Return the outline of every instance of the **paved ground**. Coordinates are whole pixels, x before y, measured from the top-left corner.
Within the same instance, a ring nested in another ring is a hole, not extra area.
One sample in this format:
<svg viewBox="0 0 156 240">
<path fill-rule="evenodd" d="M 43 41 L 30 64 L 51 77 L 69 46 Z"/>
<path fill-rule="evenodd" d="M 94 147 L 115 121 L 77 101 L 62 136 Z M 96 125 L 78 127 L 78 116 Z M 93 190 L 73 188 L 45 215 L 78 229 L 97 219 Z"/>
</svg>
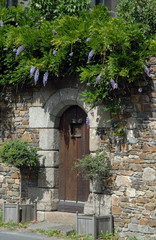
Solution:
<svg viewBox="0 0 156 240">
<path fill-rule="evenodd" d="M 11 231 L 4 229 L 0 229 L 0 240 L 37 240 L 48 240 L 46 239 L 53 240 L 58 240 L 58 238 L 54 237 L 48 237 L 41 234 L 32 232 L 31 230 L 42 229 L 47 230 L 52 229 L 56 229 L 60 230 L 63 235 L 65 235 L 69 232 L 73 230 L 74 228 L 73 226 L 60 224 L 55 224 L 47 222 L 36 222 L 30 224 L 27 229 L 20 229 L 17 231 Z"/>
<path fill-rule="evenodd" d="M 28 230 L 23 230 L 15 231 L 3 230 L 5 229 L 1 230 L 0 231 L 0 240 L 58 240 L 58 238 L 54 237 L 49 237 L 36 233 L 29 232 Z"/>
<path fill-rule="evenodd" d="M 31 230 L 42 229 L 46 230 L 53 229 L 57 229 L 61 231 L 61 233 L 65 235 L 66 233 L 71 232 L 74 228 L 75 230 L 75 227 L 70 225 L 57 224 L 46 222 L 36 222 L 38 223 L 33 223 L 29 225 L 28 229 Z"/>
</svg>

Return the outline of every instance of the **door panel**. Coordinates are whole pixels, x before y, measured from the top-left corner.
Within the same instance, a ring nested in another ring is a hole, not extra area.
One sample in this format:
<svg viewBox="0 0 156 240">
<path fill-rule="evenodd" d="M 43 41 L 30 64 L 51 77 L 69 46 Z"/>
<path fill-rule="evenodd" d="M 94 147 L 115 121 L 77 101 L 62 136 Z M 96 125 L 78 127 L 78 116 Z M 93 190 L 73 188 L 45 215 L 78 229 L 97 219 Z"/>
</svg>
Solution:
<svg viewBox="0 0 156 240">
<path fill-rule="evenodd" d="M 74 163 L 77 159 L 81 158 L 85 155 L 89 153 L 89 130 L 86 124 L 86 114 L 80 107 L 76 106 L 72 106 L 65 111 L 62 116 L 60 120 L 60 183 L 59 187 L 60 195 L 60 200 L 65 200 L 78 202 L 79 201 L 86 202 L 89 194 L 89 181 L 85 179 L 81 176 L 77 176 L 77 170 L 73 169 Z"/>
</svg>

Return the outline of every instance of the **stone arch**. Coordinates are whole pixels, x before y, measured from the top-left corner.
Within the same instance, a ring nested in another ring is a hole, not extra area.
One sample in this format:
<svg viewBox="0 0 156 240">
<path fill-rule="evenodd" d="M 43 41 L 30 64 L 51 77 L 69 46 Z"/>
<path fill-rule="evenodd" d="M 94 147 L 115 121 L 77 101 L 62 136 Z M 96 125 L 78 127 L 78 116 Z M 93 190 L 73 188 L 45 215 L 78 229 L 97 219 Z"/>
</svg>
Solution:
<svg viewBox="0 0 156 240">
<path fill-rule="evenodd" d="M 89 108 L 81 99 L 80 91 L 78 89 L 70 88 L 65 88 L 59 90 L 54 94 L 50 96 L 50 97 L 44 106 L 44 111 L 49 113 L 50 114 L 50 118 L 53 123 L 53 127 L 56 128 L 58 128 L 59 122 L 60 117 L 65 110 L 70 106 L 74 105 L 78 105 L 80 107 L 87 113 L 89 110 Z"/>
</svg>

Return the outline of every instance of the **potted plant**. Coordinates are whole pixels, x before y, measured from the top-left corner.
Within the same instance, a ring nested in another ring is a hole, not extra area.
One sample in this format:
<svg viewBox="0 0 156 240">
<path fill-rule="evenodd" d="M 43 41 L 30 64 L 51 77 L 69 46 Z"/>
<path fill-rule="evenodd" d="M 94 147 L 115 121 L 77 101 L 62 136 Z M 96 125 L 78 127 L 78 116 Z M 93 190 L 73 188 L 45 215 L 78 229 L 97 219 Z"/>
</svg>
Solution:
<svg viewBox="0 0 156 240">
<path fill-rule="evenodd" d="M 77 213 L 77 233 L 80 234 L 90 234 L 94 237 L 98 237 L 101 232 L 101 231 L 108 232 L 112 232 L 112 217 L 111 215 L 103 216 L 95 215 L 95 202 L 94 198 L 95 194 L 100 193 L 101 193 L 102 189 L 102 183 L 108 178 L 110 170 L 110 163 L 108 155 L 104 150 L 100 149 L 99 149 L 94 153 L 92 153 L 83 157 L 83 158 L 78 160 L 75 164 L 75 168 L 79 169 L 78 170 L 78 174 L 82 174 L 91 181 L 92 190 L 93 206 L 93 214 L 91 215 L 78 215 Z"/>
<path fill-rule="evenodd" d="M 39 157 L 40 157 L 37 152 L 39 148 L 30 145 L 28 142 L 14 139 L 15 140 L 8 141 L 3 144 L 0 148 L 0 158 L 1 162 L 5 163 L 5 164 L 19 168 L 20 172 L 20 201 L 21 203 L 22 181 L 22 174 L 24 170 L 25 169 L 29 170 L 27 174 L 32 171 L 38 170 L 39 164 Z M 35 204 L 23 204 L 19 203 L 21 204 L 4 204 L 4 209 L 3 220 L 4 222 L 11 221 L 15 222 L 33 220 L 36 218 L 35 213 L 36 209 Z"/>
</svg>

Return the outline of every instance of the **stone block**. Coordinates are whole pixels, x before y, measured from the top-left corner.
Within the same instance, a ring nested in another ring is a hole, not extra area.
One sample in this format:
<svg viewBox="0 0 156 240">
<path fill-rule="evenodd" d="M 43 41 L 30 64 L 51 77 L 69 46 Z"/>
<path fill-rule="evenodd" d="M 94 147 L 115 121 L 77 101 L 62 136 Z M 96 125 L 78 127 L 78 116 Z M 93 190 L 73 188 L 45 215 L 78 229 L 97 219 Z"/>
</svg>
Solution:
<svg viewBox="0 0 156 240">
<path fill-rule="evenodd" d="M 29 122 L 30 128 L 50 128 L 54 127 L 54 123 L 52 118 L 51 120 L 51 117 L 49 113 L 49 112 L 44 109 L 40 107 L 33 107 L 29 108 Z"/>
<path fill-rule="evenodd" d="M 127 188 L 126 195 L 130 197 L 130 198 L 134 198 L 136 195 L 136 190 L 133 188 Z"/>
<path fill-rule="evenodd" d="M 15 179 L 8 179 L 5 181 L 9 184 L 14 184 L 15 183 Z"/>
<path fill-rule="evenodd" d="M 131 95 L 131 102 L 134 103 L 138 103 L 139 101 L 139 95 Z"/>
<path fill-rule="evenodd" d="M 149 224 L 149 220 L 145 218 L 141 218 L 139 221 L 139 225 L 148 225 Z"/>
<path fill-rule="evenodd" d="M 108 111 L 104 111 L 103 107 L 101 106 L 97 107 L 95 107 L 91 109 L 88 113 L 88 115 L 90 122 L 90 127 L 93 128 L 97 128 L 98 125 L 98 128 L 105 128 L 110 127 L 110 122 L 107 121 L 110 120 L 110 113 Z"/>
<path fill-rule="evenodd" d="M 65 109 L 65 102 L 62 101 L 62 100 L 64 93 L 63 95 L 63 90 L 62 88 L 61 93 L 60 95 L 60 91 L 58 91 L 50 97 L 45 105 L 44 110 L 50 114 L 55 117 L 57 116 L 57 117 L 62 115 L 62 114 Z M 72 102 L 71 100 L 71 104 L 72 106 Z"/>
<path fill-rule="evenodd" d="M 143 180 L 146 181 L 155 181 L 156 179 L 156 171 L 152 168 L 148 167 L 144 169 L 143 174 Z"/>
<path fill-rule="evenodd" d="M 22 135 L 21 140 L 26 141 L 30 143 L 32 142 L 31 135 L 29 132 L 24 132 Z"/>
<path fill-rule="evenodd" d="M 131 184 L 131 182 L 130 177 L 126 176 L 117 176 L 116 181 L 115 182 L 117 186 L 130 186 Z"/>
<path fill-rule="evenodd" d="M 111 205 L 112 199 L 111 201 L 111 196 L 107 195 L 99 194 L 101 195 L 95 194 L 94 195 L 94 203 L 93 202 L 93 198 L 92 194 L 90 194 L 86 203 L 85 202 L 84 210 L 84 214 L 90 214 L 103 215 L 107 215 L 111 213 Z M 94 208 L 93 207 L 94 204 Z"/>
<path fill-rule="evenodd" d="M 116 206 L 112 206 L 112 213 L 113 215 L 117 215 L 121 214 L 122 210 L 120 207 Z"/>
<path fill-rule="evenodd" d="M 11 177 L 13 179 L 19 179 L 20 177 L 19 173 L 17 172 L 16 172 L 12 174 Z"/>
<path fill-rule="evenodd" d="M 44 188 L 48 187 L 53 188 L 57 188 L 59 184 L 59 178 L 58 169 L 56 168 L 40 168 L 40 171 L 38 177 L 38 186 L 39 188 L 44 187 Z"/>
<path fill-rule="evenodd" d="M 155 219 L 156 221 L 156 210 L 154 211 L 152 211 L 151 214 L 150 218 Z"/>
<path fill-rule="evenodd" d="M 118 197 L 115 195 L 113 195 L 112 198 L 112 205 L 114 206 L 118 206 L 119 204 L 119 197 Z"/>
<path fill-rule="evenodd" d="M 37 211 L 52 211 L 57 210 L 58 202 L 59 201 L 54 200 L 50 202 L 44 202 L 40 201 L 42 202 L 38 201 L 37 204 Z"/>
<path fill-rule="evenodd" d="M 57 151 L 38 151 L 38 154 L 41 155 L 40 160 L 40 166 L 43 167 L 57 167 L 59 164 L 59 152 Z"/>
<path fill-rule="evenodd" d="M 3 183 L 4 179 L 4 176 L 0 175 L 0 183 Z"/>
<path fill-rule="evenodd" d="M 37 211 L 37 221 L 41 222 L 44 221 L 45 221 L 45 211 Z"/>
<path fill-rule="evenodd" d="M 147 225 L 147 226 L 142 225 L 138 225 L 138 230 L 140 233 L 149 234 L 154 234 L 155 232 L 155 226 L 154 228 Z"/>
<path fill-rule="evenodd" d="M 128 225 L 128 230 L 134 232 L 138 232 L 139 231 L 138 228 L 138 224 L 135 224 L 131 223 L 129 224 Z"/>
<path fill-rule="evenodd" d="M 50 97 L 52 95 L 57 91 L 55 90 L 53 85 L 48 83 L 47 84 L 46 86 L 41 88 L 40 90 L 35 92 L 34 90 L 33 95 L 33 101 L 32 105 L 35 106 L 43 106 Z"/>
<path fill-rule="evenodd" d="M 94 151 L 92 152 L 96 151 L 99 147 L 100 143 L 100 137 L 95 133 L 97 133 L 97 129 L 95 128 L 90 128 L 90 151 Z"/>
<path fill-rule="evenodd" d="M 54 201 L 58 201 L 58 189 L 54 189 L 40 188 L 30 187 L 32 188 L 28 188 L 28 199 L 30 199 L 30 201 L 34 202 L 34 201 L 42 203 L 41 202 L 45 203 L 44 204 Z"/>
<path fill-rule="evenodd" d="M 39 134 L 39 138 L 40 140 L 39 145 L 40 149 L 47 150 L 58 150 L 59 148 L 59 131 L 56 129 L 41 129 Z"/>
<path fill-rule="evenodd" d="M 155 209 L 155 204 L 153 204 L 147 203 L 149 204 L 145 204 L 145 206 L 146 210 L 150 210 L 151 211 Z"/>
<path fill-rule="evenodd" d="M 61 89 L 60 92 L 61 101 L 67 105 L 69 104 L 69 105 L 73 104 L 71 105 L 77 105 L 77 100 L 78 96 L 79 92 L 78 94 L 78 89 L 64 88 L 65 89 Z"/>
</svg>

